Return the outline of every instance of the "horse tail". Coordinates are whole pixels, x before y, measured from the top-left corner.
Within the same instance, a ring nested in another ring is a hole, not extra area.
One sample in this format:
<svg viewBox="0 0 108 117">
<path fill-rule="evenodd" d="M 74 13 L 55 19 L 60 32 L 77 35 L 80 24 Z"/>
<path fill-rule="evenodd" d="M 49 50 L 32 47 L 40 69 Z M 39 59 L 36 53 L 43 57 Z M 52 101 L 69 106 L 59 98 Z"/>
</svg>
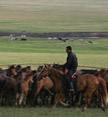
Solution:
<svg viewBox="0 0 108 117">
<path fill-rule="evenodd" d="M 103 93 L 104 100 L 106 105 L 108 105 L 108 99 L 107 86 L 105 81 L 103 80 L 105 79 L 99 78 L 98 78 L 100 83 L 100 87 Z"/>
</svg>

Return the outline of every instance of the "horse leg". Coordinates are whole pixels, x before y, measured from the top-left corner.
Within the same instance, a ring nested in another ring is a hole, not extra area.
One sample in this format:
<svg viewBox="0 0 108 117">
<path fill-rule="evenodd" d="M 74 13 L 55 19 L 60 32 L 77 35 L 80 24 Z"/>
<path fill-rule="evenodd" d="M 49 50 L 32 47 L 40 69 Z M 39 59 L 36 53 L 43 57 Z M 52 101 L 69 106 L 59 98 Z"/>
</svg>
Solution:
<svg viewBox="0 0 108 117">
<path fill-rule="evenodd" d="M 85 97 L 86 103 L 83 108 L 83 111 L 87 111 L 86 110 L 91 100 L 92 95 L 94 91 L 95 90 L 87 90 L 84 95 Z"/>
<path fill-rule="evenodd" d="M 51 100 L 50 104 L 53 105 L 54 103 L 55 96 L 53 96 L 55 95 L 51 96 Z"/>
<path fill-rule="evenodd" d="M 52 107 L 52 110 L 54 110 L 59 100 L 59 95 L 56 94 L 54 101 L 54 103 Z"/>
<path fill-rule="evenodd" d="M 96 92 L 96 96 L 99 98 L 100 106 L 103 111 L 105 111 L 105 108 L 103 103 L 103 99 L 99 92 L 97 90 Z"/>
<path fill-rule="evenodd" d="M 18 92 L 16 95 L 16 101 L 15 105 L 18 106 L 18 102 L 19 94 Z"/>
<path fill-rule="evenodd" d="M 62 106 L 67 107 L 70 105 L 63 102 L 64 97 L 64 93 L 60 93 L 62 94 L 59 96 L 59 102 Z"/>
<path fill-rule="evenodd" d="M 61 92 L 59 95 L 56 95 L 53 106 L 52 107 L 53 111 L 54 110 L 58 102 L 63 106 L 68 107 L 68 104 L 66 104 L 62 101 L 64 97 L 64 93 Z"/>
<path fill-rule="evenodd" d="M 48 104 L 49 95 L 47 91 L 43 92 L 46 94 L 43 94 L 44 96 L 43 100 L 42 98 L 43 102 L 43 106 L 44 105 Z"/>
<path fill-rule="evenodd" d="M 82 93 L 80 93 L 79 96 L 78 102 L 78 106 L 82 106 L 81 105 Z"/>
<path fill-rule="evenodd" d="M 23 94 L 20 94 L 19 103 L 19 107 L 21 105 L 23 100 L 24 96 Z"/>
<path fill-rule="evenodd" d="M 41 101 L 42 99 L 42 105 L 45 105 L 46 103 L 46 92 L 42 92 Z"/>
<path fill-rule="evenodd" d="M 38 83 L 37 86 L 37 90 L 35 94 L 32 102 L 32 106 L 35 106 L 36 97 L 37 97 L 43 87 L 43 81 L 42 81 Z"/>
<path fill-rule="evenodd" d="M 66 94 L 68 95 L 67 96 L 65 102 L 65 103 L 69 105 L 69 107 L 74 106 L 75 102 L 74 104 L 74 97 L 75 95 L 70 92 Z"/>
<path fill-rule="evenodd" d="M 27 95 L 24 95 L 24 108 L 26 105 L 26 101 L 27 97 L 26 99 Z"/>
<path fill-rule="evenodd" d="M 50 96 L 48 92 L 47 91 L 46 103 L 47 104 L 49 104 L 49 100 Z"/>
<path fill-rule="evenodd" d="M 4 91 L 3 90 L 0 94 L 0 104 L 2 104 Z"/>
</svg>

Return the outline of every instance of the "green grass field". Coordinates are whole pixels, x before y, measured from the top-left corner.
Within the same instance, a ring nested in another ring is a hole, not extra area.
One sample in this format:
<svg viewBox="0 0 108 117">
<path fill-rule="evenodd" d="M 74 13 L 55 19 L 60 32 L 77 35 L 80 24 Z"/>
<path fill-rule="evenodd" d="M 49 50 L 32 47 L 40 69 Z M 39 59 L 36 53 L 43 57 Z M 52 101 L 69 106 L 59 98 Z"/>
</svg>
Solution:
<svg viewBox="0 0 108 117">
<path fill-rule="evenodd" d="M 25 30 L 28 32 L 107 32 L 108 30 L 108 1 L 106 0 L 51 0 L 53 1 L 49 0 L 0 0 L 0 32 L 22 32 L 20 31 Z"/>
<path fill-rule="evenodd" d="M 67 45 L 71 45 L 73 47 L 73 51 L 77 54 L 79 62 L 79 66 L 80 65 L 103 67 L 107 67 L 108 69 L 108 49 L 107 42 L 108 44 L 108 39 L 85 39 L 85 41 L 83 44 L 79 39 L 75 39 L 74 42 L 71 42 L 70 40 L 65 43 L 61 41 L 57 40 L 39 39 L 32 38 L 28 38 L 28 41 L 24 42 L 18 41 L 10 42 L 8 41 L 10 37 L 1 37 L 0 40 L 1 40 L 0 45 L 0 64 L 5 64 L 24 63 L 58 63 L 62 64 L 65 63 L 66 57 L 65 48 Z M 88 41 L 91 40 L 93 41 L 93 44 L 89 44 Z"/>
<path fill-rule="evenodd" d="M 60 107 L 56 108 L 53 112 L 50 108 L 51 107 L 44 107 L 28 108 L 13 108 L 15 107 L 11 108 L 7 107 L 8 108 L 0 108 L 0 117 L 68 117 L 66 116 L 71 117 L 98 117 L 96 116 L 101 117 L 107 117 L 108 113 L 108 109 L 106 109 L 106 112 L 103 112 L 101 109 L 97 108 L 96 109 L 92 108 L 88 108 L 86 112 L 82 112 L 81 108 L 66 108 Z"/>
</svg>

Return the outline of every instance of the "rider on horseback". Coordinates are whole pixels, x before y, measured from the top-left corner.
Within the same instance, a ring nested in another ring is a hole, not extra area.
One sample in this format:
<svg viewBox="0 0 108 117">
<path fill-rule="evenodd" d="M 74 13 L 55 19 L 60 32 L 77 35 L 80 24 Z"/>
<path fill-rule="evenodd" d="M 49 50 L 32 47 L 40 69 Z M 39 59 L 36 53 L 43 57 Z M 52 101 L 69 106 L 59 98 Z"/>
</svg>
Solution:
<svg viewBox="0 0 108 117">
<path fill-rule="evenodd" d="M 67 61 L 63 66 L 63 70 L 68 69 L 68 71 L 66 75 L 65 73 L 64 81 L 65 85 L 69 92 L 70 91 L 76 92 L 76 89 L 77 91 L 76 86 L 77 80 L 73 77 L 76 72 L 78 64 L 76 55 L 72 52 L 72 50 L 71 46 L 67 46 L 66 49 L 67 55 L 68 53 Z"/>
</svg>

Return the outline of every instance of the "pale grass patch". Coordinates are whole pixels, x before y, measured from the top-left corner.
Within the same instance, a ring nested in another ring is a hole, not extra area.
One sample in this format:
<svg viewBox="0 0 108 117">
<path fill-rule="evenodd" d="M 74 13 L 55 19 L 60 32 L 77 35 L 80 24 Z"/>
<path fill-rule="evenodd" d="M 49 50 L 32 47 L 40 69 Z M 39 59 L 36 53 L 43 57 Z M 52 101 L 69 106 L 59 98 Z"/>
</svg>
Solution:
<svg viewBox="0 0 108 117">
<path fill-rule="evenodd" d="M 28 63 L 40 63 L 42 64 L 47 63 L 51 64 L 56 63 L 64 64 L 66 60 L 66 56 L 67 56 L 66 54 L 56 53 L 23 53 L 7 52 L 0 52 L 0 64 L 4 65 L 5 64 L 13 64 Z M 77 54 L 78 59 L 79 63 L 79 65 L 91 66 L 102 67 L 107 67 L 108 69 L 108 63 L 107 65 L 108 61 L 108 55 L 102 55 L 86 54 Z M 33 67 L 35 67 L 34 65 Z"/>
</svg>

